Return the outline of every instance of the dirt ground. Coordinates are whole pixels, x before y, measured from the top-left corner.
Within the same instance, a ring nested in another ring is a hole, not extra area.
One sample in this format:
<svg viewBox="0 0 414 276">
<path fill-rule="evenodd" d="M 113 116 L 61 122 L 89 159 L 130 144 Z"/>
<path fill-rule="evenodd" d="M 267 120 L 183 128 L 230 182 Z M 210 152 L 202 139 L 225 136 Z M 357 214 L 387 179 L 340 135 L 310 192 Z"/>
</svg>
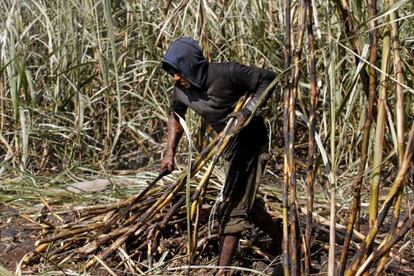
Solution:
<svg viewBox="0 0 414 276">
<path fill-rule="evenodd" d="M 16 271 L 16 267 L 24 255 L 34 250 L 34 244 L 36 237 L 37 231 L 29 228 L 27 221 L 20 217 L 18 211 L 10 207 L 4 205 L 0 205 L 0 265 L 12 272 Z"/>
<path fill-rule="evenodd" d="M 34 250 L 34 243 L 38 238 L 39 234 L 39 229 L 35 229 L 37 225 L 21 216 L 29 212 L 33 214 L 33 210 L 30 210 L 31 206 L 21 206 L 14 208 L 4 204 L 0 203 L 0 275 L 4 275 L 1 270 L 1 266 L 14 273 L 18 264 L 23 257 Z M 413 234 L 411 233 L 402 241 L 400 241 L 399 248 L 404 244 L 402 252 L 393 251 L 393 255 L 398 257 L 391 258 L 385 271 L 385 275 L 414 275 L 414 243 L 412 243 Z M 315 264 L 313 263 L 315 270 L 315 275 L 323 275 L 326 273 L 327 255 L 327 246 L 329 239 L 326 232 L 320 230 L 316 227 L 315 231 L 316 243 L 313 251 Z M 241 250 L 236 257 L 239 266 L 250 267 L 259 270 L 266 268 L 267 264 L 259 260 L 261 258 L 248 250 Z M 361 226 L 360 230 L 365 234 L 368 230 L 366 221 L 361 221 Z M 100 268 L 92 274 L 96 275 L 107 275 L 104 269 Z M 253 245 L 266 251 L 264 244 L 260 242 L 257 243 L 253 242 Z M 213 253 L 213 255 L 217 253 L 217 248 L 210 249 L 209 253 Z M 337 258 L 339 258 L 341 246 L 337 246 Z M 252 256 L 258 257 L 258 260 L 253 260 Z M 316 259 L 315 254 L 320 256 Z"/>
</svg>

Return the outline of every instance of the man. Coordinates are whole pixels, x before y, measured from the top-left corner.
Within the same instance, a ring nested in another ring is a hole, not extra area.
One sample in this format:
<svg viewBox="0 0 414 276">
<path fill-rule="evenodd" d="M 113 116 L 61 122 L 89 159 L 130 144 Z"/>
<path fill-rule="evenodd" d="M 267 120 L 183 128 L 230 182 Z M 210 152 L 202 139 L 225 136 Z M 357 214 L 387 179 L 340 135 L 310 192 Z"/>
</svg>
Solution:
<svg viewBox="0 0 414 276">
<path fill-rule="evenodd" d="M 167 128 L 168 133 L 166 154 L 161 163 L 161 169 L 174 170 L 174 157 L 177 145 L 184 130 L 179 122 L 178 116 L 184 117 L 188 107 L 200 114 L 213 128 L 218 133 L 222 131 L 230 115 L 237 119 L 236 129 L 242 126 L 250 115 L 259 97 L 275 77 L 274 73 L 267 70 L 245 66 L 235 63 L 208 63 L 204 57 L 201 49 L 197 42 L 190 38 L 181 38 L 171 44 L 162 61 L 162 66 L 165 71 L 170 74 L 175 82 L 175 86 L 170 101 L 170 112 Z M 230 163 L 223 191 L 224 199 L 219 209 L 220 229 L 220 255 L 218 261 L 218 266 L 225 266 L 230 265 L 241 233 L 250 228 L 251 222 L 268 234 L 276 243 L 276 247 L 280 248 L 282 236 L 280 228 L 266 211 L 263 202 L 255 199 L 258 186 L 258 180 L 262 171 L 260 154 L 267 142 L 267 131 L 262 118 L 257 116 L 233 138 L 225 152 L 224 157 Z M 247 104 L 240 112 L 232 112 L 237 102 L 247 92 L 252 94 L 251 100 Z"/>
</svg>

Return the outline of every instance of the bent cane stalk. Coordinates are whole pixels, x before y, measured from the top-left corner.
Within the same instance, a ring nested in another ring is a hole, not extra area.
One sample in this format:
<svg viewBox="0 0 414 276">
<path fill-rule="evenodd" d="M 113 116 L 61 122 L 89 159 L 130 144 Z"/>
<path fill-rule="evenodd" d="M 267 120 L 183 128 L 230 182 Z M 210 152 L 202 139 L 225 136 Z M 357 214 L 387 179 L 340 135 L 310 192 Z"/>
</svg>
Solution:
<svg viewBox="0 0 414 276">
<path fill-rule="evenodd" d="M 412 159 L 414 148 L 414 124 L 413 122 L 408 139 L 408 144 L 406 148 L 403 161 L 401 167 L 398 172 L 397 176 L 383 204 L 375 222 L 375 223 L 367 235 L 356 254 L 350 266 L 345 273 L 346 276 L 350 276 L 355 274 L 362 259 L 368 248 L 370 247 L 374 240 L 378 231 L 382 225 L 389 210 L 395 198 L 398 194 L 399 190 L 403 187 L 404 183 L 404 178 L 407 172 L 409 166 L 412 161 Z"/>
<path fill-rule="evenodd" d="M 191 218 L 194 219 L 195 211 L 199 201 L 199 196 L 202 190 L 204 189 L 208 182 L 215 165 L 218 161 L 228 144 L 229 140 L 233 133 L 229 133 L 233 127 L 234 122 L 235 124 L 235 119 L 231 118 L 226 125 L 225 129 L 223 130 L 223 134 L 218 134 L 218 142 L 216 146 L 217 148 L 214 155 L 213 159 L 205 173 L 202 178 L 193 195 L 192 199 Z M 245 102 L 245 98 L 242 98 L 237 104 L 234 110 L 235 112 L 239 112 Z"/>
<path fill-rule="evenodd" d="M 381 260 L 389 254 L 391 248 L 404 237 L 407 232 L 414 227 L 414 217 L 409 218 L 408 214 L 403 221 L 404 221 L 403 225 L 399 229 L 399 230 L 394 233 L 387 238 L 383 242 L 367 259 L 360 267 L 355 275 L 360 275 L 366 272 L 374 262 L 381 258 Z M 378 266 L 375 275 L 381 275 L 381 271 L 383 267 Z M 414 212 L 414 205 L 412 205 L 410 212 Z"/>
</svg>

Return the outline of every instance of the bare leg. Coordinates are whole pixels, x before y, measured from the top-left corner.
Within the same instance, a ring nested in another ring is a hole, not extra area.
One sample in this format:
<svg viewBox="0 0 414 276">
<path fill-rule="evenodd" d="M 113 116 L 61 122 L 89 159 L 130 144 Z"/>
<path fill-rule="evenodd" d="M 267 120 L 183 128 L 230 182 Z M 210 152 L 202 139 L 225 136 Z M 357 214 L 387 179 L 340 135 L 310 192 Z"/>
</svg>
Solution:
<svg viewBox="0 0 414 276">
<path fill-rule="evenodd" d="M 227 266 L 231 264 L 238 243 L 239 237 L 240 236 L 232 235 L 226 235 L 221 238 L 220 245 L 220 255 L 218 261 L 218 266 Z M 223 270 L 219 270 L 218 274 L 216 275 L 225 275 L 227 274 Z"/>
<path fill-rule="evenodd" d="M 282 226 L 280 222 L 274 221 L 270 214 L 266 210 L 255 203 L 253 208 L 249 215 L 249 221 L 258 227 L 270 237 L 274 241 L 275 245 L 279 252 L 281 252 L 281 249 L 283 237 Z"/>
</svg>

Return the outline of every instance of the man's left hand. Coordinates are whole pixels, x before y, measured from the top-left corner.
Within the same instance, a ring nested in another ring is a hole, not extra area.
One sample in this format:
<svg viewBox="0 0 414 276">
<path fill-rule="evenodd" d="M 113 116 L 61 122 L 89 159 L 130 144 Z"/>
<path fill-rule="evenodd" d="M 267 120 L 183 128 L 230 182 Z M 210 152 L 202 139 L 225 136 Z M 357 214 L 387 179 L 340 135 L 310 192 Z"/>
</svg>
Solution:
<svg viewBox="0 0 414 276">
<path fill-rule="evenodd" d="M 246 122 L 247 118 L 242 112 L 233 112 L 227 116 L 230 120 L 230 118 L 234 118 L 236 120 L 235 124 L 231 130 L 231 132 L 235 132 L 239 131 L 244 124 Z"/>
</svg>

